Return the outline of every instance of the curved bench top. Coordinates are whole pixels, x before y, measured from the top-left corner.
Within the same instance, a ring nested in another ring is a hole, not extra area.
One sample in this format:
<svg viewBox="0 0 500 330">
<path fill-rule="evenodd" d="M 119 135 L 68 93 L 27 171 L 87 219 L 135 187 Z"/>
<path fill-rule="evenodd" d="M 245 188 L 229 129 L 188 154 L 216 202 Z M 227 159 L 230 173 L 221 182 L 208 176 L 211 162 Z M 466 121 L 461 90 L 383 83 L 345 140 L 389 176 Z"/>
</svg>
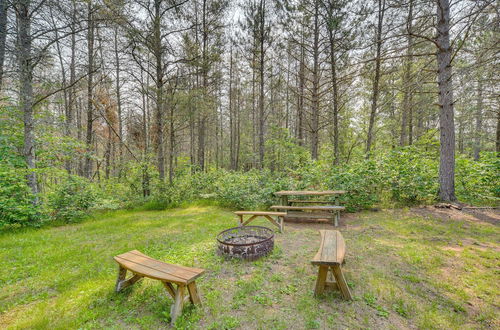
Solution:
<svg viewBox="0 0 500 330">
<path fill-rule="evenodd" d="M 339 265 L 343 262 L 345 254 L 346 249 L 344 240 L 340 232 L 336 230 L 319 230 L 321 238 L 320 246 L 317 253 L 311 261 L 312 265 Z"/>
<path fill-rule="evenodd" d="M 114 260 L 124 268 L 129 270 L 136 274 L 146 277 L 162 281 L 165 281 L 185 285 L 190 283 L 205 272 L 205 269 L 194 268 L 171 264 L 165 263 L 150 257 L 136 250 L 132 250 L 123 254 L 118 255 L 114 257 Z"/>
</svg>

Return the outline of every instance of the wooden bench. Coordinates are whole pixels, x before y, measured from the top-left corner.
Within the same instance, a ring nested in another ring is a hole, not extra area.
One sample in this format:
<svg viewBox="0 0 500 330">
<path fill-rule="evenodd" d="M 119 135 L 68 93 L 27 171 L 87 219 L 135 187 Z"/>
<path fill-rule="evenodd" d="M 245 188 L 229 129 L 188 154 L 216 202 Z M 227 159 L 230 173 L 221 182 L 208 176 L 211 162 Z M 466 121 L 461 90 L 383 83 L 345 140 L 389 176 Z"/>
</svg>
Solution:
<svg viewBox="0 0 500 330">
<path fill-rule="evenodd" d="M 315 288 L 315 296 L 323 293 L 327 286 L 340 291 L 344 299 L 349 300 L 353 300 L 348 286 L 342 272 L 341 265 L 343 264 L 346 250 L 345 242 L 340 232 L 335 230 L 320 230 L 321 240 L 319 249 L 317 253 L 311 261 L 312 265 L 319 266 L 318 275 Z M 326 280 L 331 269 L 331 277 L 335 279 L 335 282 Z"/>
<path fill-rule="evenodd" d="M 345 207 L 341 206 L 327 205 L 301 206 L 276 205 L 275 205 L 270 207 L 271 209 L 280 210 L 295 211 L 293 210 L 302 211 L 323 211 L 327 213 L 319 213 L 311 214 L 307 213 L 308 217 L 315 218 L 333 218 L 333 225 L 338 226 L 340 215 L 340 211 L 344 211 Z M 291 213 L 287 213 L 287 217 L 304 217 L 304 213 Z M 331 216 L 333 212 L 333 217 Z"/>
<path fill-rule="evenodd" d="M 281 234 L 284 230 L 284 222 L 283 218 L 288 214 L 285 212 L 277 212 L 255 211 L 238 211 L 234 212 L 239 218 L 239 225 L 242 226 L 249 224 L 250 222 L 259 217 L 265 218 L 278 227 Z M 244 215 L 250 215 L 249 219 L 244 220 Z"/>
<path fill-rule="evenodd" d="M 134 250 L 115 256 L 114 260 L 119 264 L 119 268 L 115 291 L 118 292 L 132 285 L 144 277 L 161 281 L 168 293 L 173 297 L 174 303 L 171 307 L 171 323 L 174 324 L 178 316 L 181 315 L 184 303 L 189 300 L 194 304 L 202 304 L 195 283 L 196 278 L 203 274 L 205 270 L 197 268 L 186 267 L 162 262 L 152 258 L 136 250 Z M 132 277 L 126 279 L 127 270 L 133 273 Z M 190 297 L 185 296 L 186 287 Z"/>
</svg>

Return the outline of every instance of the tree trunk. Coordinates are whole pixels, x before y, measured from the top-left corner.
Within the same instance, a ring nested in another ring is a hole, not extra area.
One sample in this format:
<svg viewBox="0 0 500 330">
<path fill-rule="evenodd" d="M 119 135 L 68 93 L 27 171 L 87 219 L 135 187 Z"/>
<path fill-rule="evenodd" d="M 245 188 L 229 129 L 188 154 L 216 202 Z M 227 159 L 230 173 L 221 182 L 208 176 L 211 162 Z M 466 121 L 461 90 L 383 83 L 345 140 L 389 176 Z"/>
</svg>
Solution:
<svg viewBox="0 0 500 330">
<path fill-rule="evenodd" d="M 7 0 L 0 0 L 0 91 L 2 90 L 2 86 L 4 70 L 5 52 L 6 41 L 7 31 L 7 19 L 8 9 Z"/>
<path fill-rule="evenodd" d="M 265 55 L 264 44 L 266 36 L 265 35 L 265 0 L 261 0 L 259 12 L 260 12 L 259 35 L 259 44 L 260 48 L 259 53 L 259 82 L 260 86 L 259 97 L 259 116 L 258 121 L 259 149 L 259 168 L 264 168 L 264 162 L 265 150 L 264 141 L 265 131 L 264 133 L 265 125 L 265 117 L 264 94 L 264 84 L 265 62 Z"/>
<path fill-rule="evenodd" d="M 497 115 L 496 132 L 496 140 L 495 149 L 497 153 L 497 157 L 500 157 L 500 110 L 497 109 Z"/>
<path fill-rule="evenodd" d="M 18 29 L 18 38 L 17 42 L 19 51 L 17 56 L 19 64 L 20 94 L 20 106 L 23 111 L 24 131 L 24 155 L 28 171 L 27 178 L 27 183 L 31 191 L 34 195 L 34 204 L 38 204 L 38 188 L 37 177 L 35 171 L 36 166 L 35 147 L 35 142 L 34 127 L 35 129 L 33 102 L 33 88 L 32 84 L 33 76 L 33 69 L 31 56 L 32 52 L 31 25 L 29 9 L 30 7 L 30 0 L 18 0 L 16 3 L 16 10 Z"/>
<path fill-rule="evenodd" d="M 312 84 L 313 82 L 312 90 L 311 129 L 311 156 L 313 160 L 318 160 L 319 136 L 319 90 L 319 44 L 319 6 L 318 1 L 315 1 L 314 18 L 314 28 L 313 57 L 313 61 Z"/>
<path fill-rule="evenodd" d="M 400 146 L 406 145 L 407 141 L 410 146 L 413 142 L 412 135 L 413 118 L 412 109 L 412 75 L 413 53 L 413 40 L 412 33 L 413 11 L 413 0 L 409 0 L 409 8 L 407 20 L 407 27 L 408 31 L 407 38 L 407 47 L 404 71 L 403 76 L 403 86 L 404 90 L 402 114 L 400 142 Z M 408 140 L 407 138 L 407 131 L 408 132 Z"/>
<path fill-rule="evenodd" d="M 373 138 L 373 134 L 375 122 L 379 92 L 380 71 L 381 63 L 382 32 L 384 15 L 385 13 L 385 0 L 378 0 L 378 22 L 376 34 L 376 46 L 375 69 L 375 73 L 373 82 L 372 95 L 372 99 L 370 116 L 369 123 L 366 146 L 366 158 L 369 158 L 371 150 Z"/>
<path fill-rule="evenodd" d="M 87 34 L 88 50 L 88 63 L 87 72 L 88 76 L 87 91 L 87 123 L 86 136 L 87 154 L 85 159 L 85 163 L 84 172 L 86 177 L 90 179 L 92 176 L 92 162 L 90 154 L 92 150 L 93 122 L 93 82 L 94 60 L 94 28 L 92 1 L 88 1 L 88 30 Z"/>
<path fill-rule="evenodd" d="M 482 130 L 483 120 L 483 79 L 480 75 L 478 78 L 477 93 L 477 105 L 475 117 L 475 128 L 474 141 L 473 156 L 475 161 L 478 161 L 480 159 L 481 143 Z"/>
<path fill-rule="evenodd" d="M 334 150 L 334 154 L 333 165 L 339 165 L 339 124 L 338 126 L 339 108 L 338 83 L 337 78 L 337 69 L 334 38 L 333 31 L 329 26 L 328 30 L 329 34 L 330 48 L 330 54 L 331 76 L 332 81 L 333 101 L 333 128 Z"/>
<path fill-rule="evenodd" d="M 450 7 L 449 0 L 436 0 L 437 4 L 437 35 L 436 39 L 437 47 L 438 82 L 439 92 L 439 105 L 440 111 L 439 115 L 440 129 L 440 155 L 439 178 L 440 187 L 439 192 L 439 198 L 441 201 L 448 202 L 456 201 L 455 190 L 455 141 L 454 118 L 453 90 L 452 79 L 452 65 L 451 61 L 452 51 L 450 43 Z"/>
<path fill-rule="evenodd" d="M 159 178 L 161 182 L 165 182 L 165 167 L 164 144 L 163 102 L 163 64 L 161 38 L 161 4 L 162 0 L 155 0 L 155 5 L 154 27 L 154 55 L 156 63 L 156 98 L 157 142 L 157 155 Z"/>
<path fill-rule="evenodd" d="M 304 124 L 304 102 L 305 80 L 305 50 L 303 45 L 301 44 L 300 48 L 301 48 L 300 60 L 299 67 L 298 95 L 297 104 L 297 121 L 296 134 L 299 146 L 303 146 L 304 142 L 304 130 L 303 132 Z M 302 43 L 304 40 L 303 35 L 302 37 Z"/>
<path fill-rule="evenodd" d="M 119 145 L 119 162 L 118 177 L 120 178 L 122 174 L 123 158 L 123 124 L 122 115 L 121 92 L 121 88 L 120 83 L 121 85 L 120 75 L 121 71 L 120 66 L 120 62 L 118 44 L 118 27 L 115 27 L 114 34 L 114 42 L 116 78 L 116 88 L 117 106 L 118 128 L 118 133 L 120 142 Z"/>
<path fill-rule="evenodd" d="M 75 97 L 76 89 L 74 85 L 76 78 L 76 13 L 76 0 L 72 0 L 71 34 L 70 49 L 71 47 L 69 87 L 70 86 L 68 93 L 68 107 L 67 111 L 65 127 L 67 136 L 72 137 L 74 136 L 74 132 L 73 125 L 74 127 L 75 107 Z M 68 159 L 65 164 L 65 167 L 68 173 L 72 172 L 73 163 L 72 159 Z"/>
<path fill-rule="evenodd" d="M 235 118 L 233 107 L 233 88 L 232 84 L 233 80 L 233 49 L 231 44 L 230 53 L 229 78 L 229 89 L 228 93 L 229 103 L 229 113 L 230 135 L 230 170 L 236 170 L 236 141 L 235 137 L 236 133 L 235 126 Z"/>
<path fill-rule="evenodd" d="M 169 115 L 169 182 L 172 186 L 173 183 L 174 173 L 174 167 L 175 145 L 175 141 L 174 120 L 174 108 L 172 104 L 170 104 L 169 107 L 170 108 Z"/>
</svg>

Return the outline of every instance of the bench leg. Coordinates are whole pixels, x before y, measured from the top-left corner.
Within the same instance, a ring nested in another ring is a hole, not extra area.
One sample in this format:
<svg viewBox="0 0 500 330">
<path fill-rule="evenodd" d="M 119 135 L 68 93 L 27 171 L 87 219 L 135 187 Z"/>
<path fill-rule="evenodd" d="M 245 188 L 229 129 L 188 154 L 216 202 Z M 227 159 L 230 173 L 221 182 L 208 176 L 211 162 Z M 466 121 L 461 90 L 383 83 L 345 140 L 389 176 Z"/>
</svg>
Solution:
<svg viewBox="0 0 500 330">
<path fill-rule="evenodd" d="M 135 274 L 130 278 L 126 280 L 125 278 L 126 278 L 127 269 L 124 268 L 120 266 L 119 267 L 118 275 L 115 287 L 115 291 L 118 292 L 132 285 L 138 281 L 142 278 L 142 276 Z"/>
<path fill-rule="evenodd" d="M 278 219 L 280 226 L 280 232 L 283 233 L 284 233 L 284 217 L 278 217 Z"/>
<path fill-rule="evenodd" d="M 171 283 L 167 282 L 162 282 L 162 283 L 169 294 L 171 295 L 172 299 L 176 300 L 175 299 L 176 291 L 174 287 Z"/>
<path fill-rule="evenodd" d="M 344 299 L 347 300 L 352 300 L 352 296 L 350 292 L 349 288 L 345 279 L 342 272 L 341 267 L 340 265 L 335 265 L 331 267 L 336 280 L 337 285 L 341 292 Z"/>
<path fill-rule="evenodd" d="M 326 281 L 328 272 L 328 266 L 319 266 L 318 275 L 315 288 L 315 292 L 314 293 L 316 296 L 321 294 L 324 292 L 325 286 Z"/>
<path fill-rule="evenodd" d="M 201 300 L 198 293 L 197 287 L 195 282 L 192 282 L 188 284 L 187 289 L 188 287 L 189 296 L 191 303 L 197 305 L 201 305 Z"/>
<path fill-rule="evenodd" d="M 176 320 L 182 313 L 184 298 L 185 286 L 183 285 L 179 285 L 175 293 L 175 298 L 174 303 L 171 310 L 171 325 L 174 325 Z"/>
<path fill-rule="evenodd" d="M 118 275 L 115 287 L 115 292 L 119 292 L 121 288 L 121 283 L 125 280 L 127 271 L 126 269 L 120 266 L 119 265 L 118 274 Z"/>
</svg>

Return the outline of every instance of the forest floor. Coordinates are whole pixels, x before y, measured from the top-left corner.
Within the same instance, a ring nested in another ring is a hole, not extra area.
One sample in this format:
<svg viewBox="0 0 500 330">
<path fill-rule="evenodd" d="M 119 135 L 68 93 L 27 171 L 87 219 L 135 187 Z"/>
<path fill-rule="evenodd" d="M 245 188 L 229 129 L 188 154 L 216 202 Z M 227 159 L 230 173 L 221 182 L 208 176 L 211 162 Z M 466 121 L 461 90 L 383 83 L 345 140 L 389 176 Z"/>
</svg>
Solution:
<svg viewBox="0 0 500 330">
<path fill-rule="evenodd" d="M 437 210 L 431 207 L 367 212 L 343 215 L 340 228 L 346 240 L 347 252 L 344 272 L 354 297 L 353 301 L 343 301 L 335 291 L 315 299 L 313 291 L 317 270 L 309 263 L 319 246 L 318 228 L 333 228 L 326 224 L 287 224 L 283 234 L 276 233 L 274 254 L 254 262 L 228 261 L 216 255 L 215 234 L 236 224 L 236 219 L 230 211 L 213 206 L 189 206 L 185 208 L 162 211 L 118 211 L 98 215 L 82 223 L 38 229 L 27 229 L 0 233 L 0 328 L 22 328 L 81 329 L 102 328 L 153 329 L 169 327 L 169 312 L 172 301 L 158 281 L 145 279 L 121 293 L 114 293 L 117 266 L 111 257 L 134 248 L 162 261 L 204 268 L 208 271 L 197 281 L 203 304 L 200 308 L 187 307 L 176 323 L 177 328 L 240 329 L 369 328 L 375 329 L 390 328 L 500 328 L 500 214 L 490 211 L 465 213 L 453 210 Z"/>
</svg>

